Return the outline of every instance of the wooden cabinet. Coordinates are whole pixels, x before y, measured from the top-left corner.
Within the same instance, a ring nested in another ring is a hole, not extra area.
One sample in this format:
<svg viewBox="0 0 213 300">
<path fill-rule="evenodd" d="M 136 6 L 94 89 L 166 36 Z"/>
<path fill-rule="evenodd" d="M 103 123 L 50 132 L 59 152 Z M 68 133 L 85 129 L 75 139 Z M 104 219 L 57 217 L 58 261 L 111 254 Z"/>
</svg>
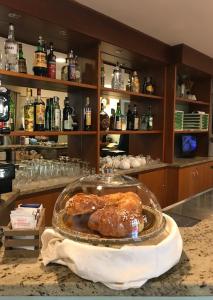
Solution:
<svg viewBox="0 0 213 300">
<path fill-rule="evenodd" d="M 167 182 L 166 184 L 167 177 L 166 174 L 167 171 L 166 168 L 162 168 L 164 169 L 160 169 L 151 171 L 144 173 L 139 174 L 138 176 L 138 180 L 145 184 L 155 195 L 157 198 L 162 208 L 166 206 Z"/>
</svg>

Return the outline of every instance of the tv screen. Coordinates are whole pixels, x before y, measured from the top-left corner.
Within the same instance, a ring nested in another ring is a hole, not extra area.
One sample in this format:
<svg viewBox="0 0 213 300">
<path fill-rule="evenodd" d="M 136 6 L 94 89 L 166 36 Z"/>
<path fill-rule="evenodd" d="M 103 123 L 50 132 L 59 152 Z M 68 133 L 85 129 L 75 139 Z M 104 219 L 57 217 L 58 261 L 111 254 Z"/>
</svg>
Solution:
<svg viewBox="0 0 213 300">
<path fill-rule="evenodd" d="M 192 155 L 196 152 L 197 148 L 197 140 L 196 136 L 192 135 L 182 135 L 182 154 L 186 156 L 188 156 Z"/>
</svg>

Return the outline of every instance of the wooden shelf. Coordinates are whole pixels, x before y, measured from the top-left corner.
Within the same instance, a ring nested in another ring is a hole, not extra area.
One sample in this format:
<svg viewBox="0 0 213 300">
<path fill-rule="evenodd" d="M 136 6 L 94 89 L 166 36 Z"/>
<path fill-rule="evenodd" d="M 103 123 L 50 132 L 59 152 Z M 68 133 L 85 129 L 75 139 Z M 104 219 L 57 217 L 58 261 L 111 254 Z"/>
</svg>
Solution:
<svg viewBox="0 0 213 300">
<path fill-rule="evenodd" d="M 35 131 L 31 132 L 27 131 L 12 131 L 10 134 L 10 136 L 51 136 L 68 135 L 88 135 L 96 135 L 97 132 L 95 131 Z"/>
<path fill-rule="evenodd" d="M 118 96 L 116 95 L 121 95 L 129 97 L 134 96 L 148 99 L 153 100 L 163 100 L 163 97 L 161 96 L 156 95 L 152 95 L 140 93 L 136 93 L 123 90 L 117 90 L 109 88 L 101 88 L 102 95 L 103 94 L 109 94 L 114 95 Z"/>
<path fill-rule="evenodd" d="M 199 133 L 204 134 L 208 133 L 208 130 L 196 130 L 192 129 L 194 130 L 175 130 L 175 133 L 177 134 L 184 133 L 182 134 L 187 133 Z"/>
<path fill-rule="evenodd" d="M 209 106 L 210 104 L 206 102 L 202 101 L 192 100 L 186 99 L 188 98 L 183 98 L 177 97 L 176 100 L 177 102 L 181 102 L 191 104 L 200 105 L 204 105 Z"/>
<path fill-rule="evenodd" d="M 162 130 L 152 130 L 146 131 L 142 130 L 134 131 L 130 130 L 122 131 L 114 130 L 111 130 L 107 131 L 100 131 L 101 136 L 102 135 L 111 134 L 120 134 L 118 135 L 125 134 L 132 134 L 130 135 L 135 134 L 133 135 L 137 134 L 139 135 L 148 134 L 162 134 Z"/>
<path fill-rule="evenodd" d="M 76 89 L 85 89 L 96 90 L 98 86 L 94 85 L 69 81 L 65 81 L 57 79 L 53 79 L 45 77 L 37 76 L 29 74 L 25 74 L 9 71 L 4 70 L 0 70 L 0 80 L 2 81 L 2 85 L 7 84 L 11 85 L 28 87 L 35 88 L 39 88 L 49 90 L 59 91 L 66 92 L 69 90 Z"/>
</svg>

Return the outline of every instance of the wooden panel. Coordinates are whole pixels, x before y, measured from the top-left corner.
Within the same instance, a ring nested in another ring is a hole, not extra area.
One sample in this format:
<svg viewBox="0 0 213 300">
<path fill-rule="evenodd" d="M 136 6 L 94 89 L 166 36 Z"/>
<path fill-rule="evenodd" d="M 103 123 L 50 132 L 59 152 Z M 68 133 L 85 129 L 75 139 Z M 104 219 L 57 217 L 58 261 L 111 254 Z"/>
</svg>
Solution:
<svg viewBox="0 0 213 300">
<path fill-rule="evenodd" d="M 169 168 L 171 167 L 167 168 L 167 193 L 166 202 L 166 206 L 168 206 L 178 202 L 178 174 L 179 168 Z"/>
<path fill-rule="evenodd" d="M 162 208 L 166 206 L 166 185 L 167 187 L 166 178 L 166 169 L 158 169 L 160 170 L 155 170 L 148 172 L 139 174 L 138 176 L 138 180 L 145 184 L 155 195 L 160 204 Z"/>
<path fill-rule="evenodd" d="M 47 191 L 45 191 L 38 193 L 30 195 L 21 196 L 17 199 L 16 204 L 17 205 L 21 203 L 25 204 L 30 203 L 34 203 L 43 204 L 43 206 L 45 209 L 45 226 L 51 226 L 52 224 L 52 216 L 55 203 L 63 188 L 59 188 L 59 189 Z"/>
<path fill-rule="evenodd" d="M 176 89 L 176 69 L 177 71 L 176 65 L 172 65 L 167 68 L 166 73 L 166 101 L 165 122 L 165 141 L 164 160 L 165 162 L 172 163 L 174 158 L 174 113 L 175 109 Z"/>
</svg>

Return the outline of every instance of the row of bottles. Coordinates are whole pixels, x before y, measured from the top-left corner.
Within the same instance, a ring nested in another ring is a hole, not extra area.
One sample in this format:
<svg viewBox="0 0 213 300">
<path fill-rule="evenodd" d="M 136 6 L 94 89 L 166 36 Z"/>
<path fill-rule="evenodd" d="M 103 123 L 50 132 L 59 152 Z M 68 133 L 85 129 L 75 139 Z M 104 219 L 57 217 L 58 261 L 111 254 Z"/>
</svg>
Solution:
<svg viewBox="0 0 213 300">
<path fill-rule="evenodd" d="M 34 54 L 34 58 L 33 69 L 34 75 L 40 76 L 44 76 L 49 78 L 56 79 L 56 56 L 54 53 L 54 47 L 51 41 L 48 47 L 42 36 L 39 36 L 36 49 Z M 22 45 L 21 43 L 17 43 L 15 39 L 14 28 L 14 24 L 9 24 L 9 28 L 8 37 L 5 41 L 5 47 L 4 45 L 5 53 L 5 70 L 18 72 L 21 73 L 27 73 L 27 67 L 26 60 L 24 57 Z M 61 72 L 61 80 L 68 80 L 77 82 L 81 82 L 81 73 L 77 55 L 75 57 L 72 49 L 68 54 L 66 60 L 66 64 L 62 67 Z"/>
<path fill-rule="evenodd" d="M 128 82 L 126 86 L 124 86 L 124 69 L 117 61 L 117 63 L 113 71 L 112 77 L 111 84 L 112 89 L 123 90 L 129 91 L 131 92 L 138 93 L 153 94 L 155 89 L 152 81 L 152 77 L 149 76 L 145 77 L 141 85 L 141 81 L 138 75 L 137 71 L 133 71 L 133 72 L 129 74 Z M 102 87 L 104 87 L 105 81 L 105 76 L 104 65 L 102 65 L 101 70 L 101 83 Z"/>
<path fill-rule="evenodd" d="M 109 117 L 107 113 L 105 111 L 104 105 L 105 104 L 101 103 L 100 122 L 100 130 L 133 130 L 152 130 L 153 128 L 153 115 L 151 109 L 151 105 L 150 105 L 145 113 L 141 115 L 138 113 L 136 104 L 135 106 L 134 104 L 133 110 L 131 109 L 131 105 L 128 106 L 128 110 L 126 114 L 124 116 L 121 112 L 121 107 L 119 101 L 117 104 L 117 110 L 111 109 L 111 116 Z"/>
<path fill-rule="evenodd" d="M 59 98 L 55 96 L 46 100 L 46 106 L 41 97 L 41 90 L 37 88 L 37 97 L 34 99 L 32 95 L 32 89 L 27 89 L 27 97 L 26 102 L 24 108 L 24 129 L 27 131 L 45 131 L 43 130 L 52 131 L 59 131 L 61 130 L 66 131 L 79 130 L 79 123 L 78 118 L 75 112 L 75 108 L 71 106 L 68 97 L 65 97 L 63 110 L 61 110 L 59 102 Z M 86 103 L 84 109 L 84 119 L 83 130 L 92 130 L 92 111 L 90 105 L 90 98 L 86 96 Z"/>
</svg>

